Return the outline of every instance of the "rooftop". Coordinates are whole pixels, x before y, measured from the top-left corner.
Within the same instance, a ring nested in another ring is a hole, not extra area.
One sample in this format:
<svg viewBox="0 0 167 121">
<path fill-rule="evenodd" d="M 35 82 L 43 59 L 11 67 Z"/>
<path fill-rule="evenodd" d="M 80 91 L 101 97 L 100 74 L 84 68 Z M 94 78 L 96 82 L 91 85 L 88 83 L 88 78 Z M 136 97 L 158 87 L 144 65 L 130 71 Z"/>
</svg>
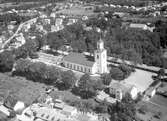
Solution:
<svg viewBox="0 0 167 121">
<path fill-rule="evenodd" d="M 94 58 L 93 58 L 89 56 L 87 56 L 82 53 L 75 53 L 73 52 L 68 55 L 64 57 L 64 61 L 68 61 L 69 62 L 74 63 L 85 66 L 92 67 L 93 66 L 95 62 L 94 63 Z"/>
<path fill-rule="evenodd" d="M 121 90 L 126 93 L 126 92 L 130 92 L 130 90 L 135 86 L 122 82 L 123 83 L 116 81 L 113 80 L 110 84 L 110 88 L 114 88 L 118 90 Z"/>
<path fill-rule="evenodd" d="M 130 27 L 135 28 L 143 28 L 147 26 L 146 24 L 135 23 L 131 23 L 130 26 Z"/>
</svg>

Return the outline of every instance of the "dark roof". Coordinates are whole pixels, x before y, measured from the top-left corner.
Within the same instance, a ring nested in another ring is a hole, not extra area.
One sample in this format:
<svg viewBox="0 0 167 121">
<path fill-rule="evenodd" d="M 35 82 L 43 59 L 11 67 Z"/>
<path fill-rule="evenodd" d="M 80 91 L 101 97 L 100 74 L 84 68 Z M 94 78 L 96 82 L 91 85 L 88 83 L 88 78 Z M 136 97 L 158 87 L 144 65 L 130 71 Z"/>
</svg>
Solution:
<svg viewBox="0 0 167 121">
<path fill-rule="evenodd" d="M 93 58 L 89 56 L 87 56 L 81 53 L 75 53 L 73 52 L 68 55 L 64 57 L 64 61 L 68 61 L 69 62 L 74 63 L 85 66 L 92 67 L 95 62 L 94 63 L 94 58 Z"/>
<path fill-rule="evenodd" d="M 4 106 L 10 109 L 13 109 L 16 104 L 18 100 L 12 96 L 8 96 L 5 101 L 4 104 Z"/>
</svg>

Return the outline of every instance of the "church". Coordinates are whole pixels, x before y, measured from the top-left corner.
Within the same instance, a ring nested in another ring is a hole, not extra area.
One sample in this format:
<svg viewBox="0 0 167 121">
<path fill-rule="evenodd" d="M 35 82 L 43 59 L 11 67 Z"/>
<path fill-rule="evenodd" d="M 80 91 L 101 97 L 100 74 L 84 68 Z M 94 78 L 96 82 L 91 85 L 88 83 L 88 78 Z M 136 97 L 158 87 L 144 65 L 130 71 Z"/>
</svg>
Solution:
<svg viewBox="0 0 167 121">
<path fill-rule="evenodd" d="M 94 74 L 98 73 L 96 74 L 100 74 L 107 73 L 108 72 L 107 67 L 107 51 L 104 47 L 104 43 L 102 39 L 100 39 L 97 43 L 97 48 L 94 52 L 94 56 L 93 58 L 89 56 L 87 56 L 82 53 L 78 53 L 72 52 L 68 54 L 68 55 L 63 58 L 63 63 L 65 67 L 70 69 L 73 70 L 79 71 L 85 73 Z"/>
</svg>

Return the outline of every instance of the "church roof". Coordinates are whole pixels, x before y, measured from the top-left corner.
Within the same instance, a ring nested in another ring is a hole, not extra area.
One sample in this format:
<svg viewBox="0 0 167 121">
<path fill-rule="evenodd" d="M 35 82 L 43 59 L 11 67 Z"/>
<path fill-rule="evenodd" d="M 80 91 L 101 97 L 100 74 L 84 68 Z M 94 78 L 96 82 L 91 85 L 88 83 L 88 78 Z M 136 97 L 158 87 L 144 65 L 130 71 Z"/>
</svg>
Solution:
<svg viewBox="0 0 167 121">
<path fill-rule="evenodd" d="M 78 53 L 72 52 L 70 54 L 64 57 L 64 61 L 65 61 L 69 62 L 74 63 L 85 66 L 92 67 L 95 62 L 93 57 L 87 56 L 82 53 Z"/>
</svg>

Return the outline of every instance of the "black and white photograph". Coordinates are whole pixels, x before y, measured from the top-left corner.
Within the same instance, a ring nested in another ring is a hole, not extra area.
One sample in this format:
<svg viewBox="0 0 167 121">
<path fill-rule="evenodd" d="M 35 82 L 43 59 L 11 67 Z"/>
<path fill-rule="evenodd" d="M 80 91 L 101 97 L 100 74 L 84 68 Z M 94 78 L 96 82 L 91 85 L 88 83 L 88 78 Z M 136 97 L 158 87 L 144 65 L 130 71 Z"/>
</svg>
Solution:
<svg viewBox="0 0 167 121">
<path fill-rule="evenodd" d="M 0 121 L 167 121 L 167 0 L 0 0 Z"/>
</svg>

